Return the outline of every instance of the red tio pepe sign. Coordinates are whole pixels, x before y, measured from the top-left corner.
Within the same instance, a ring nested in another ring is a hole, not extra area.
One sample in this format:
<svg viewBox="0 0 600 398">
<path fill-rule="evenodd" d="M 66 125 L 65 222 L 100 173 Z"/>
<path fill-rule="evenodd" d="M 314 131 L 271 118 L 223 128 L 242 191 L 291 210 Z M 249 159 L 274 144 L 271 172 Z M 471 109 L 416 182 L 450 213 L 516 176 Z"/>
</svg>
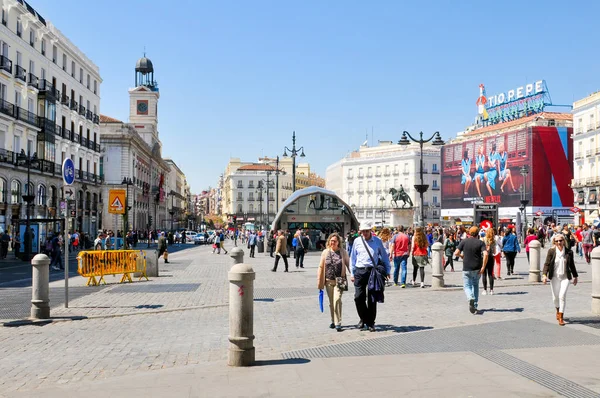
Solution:
<svg viewBox="0 0 600 398">
<path fill-rule="evenodd" d="M 572 213 L 579 213 L 580 211 L 581 210 L 577 207 L 571 207 L 570 210 Z"/>
</svg>

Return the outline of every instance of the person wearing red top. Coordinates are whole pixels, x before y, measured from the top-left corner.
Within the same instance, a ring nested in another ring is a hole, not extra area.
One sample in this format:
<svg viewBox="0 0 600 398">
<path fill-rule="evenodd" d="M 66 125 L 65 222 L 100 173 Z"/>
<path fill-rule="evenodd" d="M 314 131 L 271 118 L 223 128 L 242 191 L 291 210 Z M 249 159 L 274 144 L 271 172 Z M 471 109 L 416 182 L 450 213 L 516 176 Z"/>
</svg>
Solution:
<svg viewBox="0 0 600 398">
<path fill-rule="evenodd" d="M 529 247 L 529 243 L 534 240 L 537 240 L 537 236 L 536 236 L 534 231 L 533 228 L 529 228 L 527 231 L 527 235 L 528 234 L 524 241 L 526 253 L 528 260 L 529 263 L 530 256 Z"/>
<path fill-rule="evenodd" d="M 582 243 L 583 237 L 582 232 L 582 228 L 583 227 L 579 226 L 576 231 L 574 235 L 575 235 L 576 245 L 576 250 L 573 250 L 578 253 L 580 257 L 583 257 Z"/>
<path fill-rule="evenodd" d="M 417 270 L 420 274 L 421 284 L 420 283 L 421 288 L 425 288 L 424 281 L 424 268 L 428 263 L 428 244 L 427 239 L 421 227 L 417 227 L 415 233 L 413 237 L 412 248 L 412 253 L 413 257 L 412 261 L 413 265 L 413 278 L 412 282 L 413 286 L 417 286 L 416 285 Z"/>
<path fill-rule="evenodd" d="M 410 253 L 411 243 L 409 237 L 405 234 L 405 230 L 403 226 L 400 226 L 397 233 L 391 238 L 389 251 L 390 253 L 390 260 L 393 260 L 395 269 L 394 270 L 394 282 L 395 286 L 398 286 L 398 278 L 401 268 L 401 287 L 406 288 L 407 266 L 407 261 Z"/>
</svg>

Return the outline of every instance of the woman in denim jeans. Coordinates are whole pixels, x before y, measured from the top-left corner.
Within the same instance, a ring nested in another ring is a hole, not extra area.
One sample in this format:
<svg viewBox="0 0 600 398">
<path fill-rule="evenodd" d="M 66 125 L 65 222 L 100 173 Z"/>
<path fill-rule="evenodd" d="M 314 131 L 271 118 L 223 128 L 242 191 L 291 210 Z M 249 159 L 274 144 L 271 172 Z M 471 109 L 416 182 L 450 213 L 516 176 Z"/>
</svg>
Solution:
<svg viewBox="0 0 600 398">
<path fill-rule="evenodd" d="M 507 275 L 514 275 L 514 261 L 517 254 L 521 250 L 516 236 L 513 232 L 513 227 L 512 225 L 507 228 L 502 243 L 503 251 L 507 261 Z"/>
</svg>

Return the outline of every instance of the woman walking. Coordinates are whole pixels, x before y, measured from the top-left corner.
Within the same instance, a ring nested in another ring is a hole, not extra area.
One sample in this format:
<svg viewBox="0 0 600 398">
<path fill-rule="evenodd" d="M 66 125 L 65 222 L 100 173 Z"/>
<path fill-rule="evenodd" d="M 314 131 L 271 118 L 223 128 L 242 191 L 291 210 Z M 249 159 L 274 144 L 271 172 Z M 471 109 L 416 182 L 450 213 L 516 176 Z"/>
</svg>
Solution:
<svg viewBox="0 0 600 398">
<path fill-rule="evenodd" d="M 452 273 L 453 271 L 454 273 L 453 258 L 454 252 L 456 248 L 457 245 L 455 241 L 453 233 L 450 230 L 446 239 L 444 243 L 444 248 L 446 259 L 446 261 L 444 265 L 444 270 L 446 270 L 447 266 L 450 265 Z"/>
<path fill-rule="evenodd" d="M 527 236 L 524 241 L 528 263 L 530 263 L 530 258 L 529 245 L 531 241 L 536 240 L 537 240 L 537 237 L 533 228 L 529 228 L 527 231 Z"/>
<path fill-rule="evenodd" d="M 506 231 L 505 235 L 502 242 L 503 251 L 507 260 L 507 275 L 514 275 L 514 261 L 518 251 L 520 254 L 520 246 L 516 236 L 513 232 L 512 226 L 509 226 Z"/>
<path fill-rule="evenodd" d="M 494 257 L 495 263 L 494 275 L 495 279 L 500 280 L 502 279 L 501 274 L 501 266 L 502 246 L 502 242 L 504 234 L 502 228 L 503 227 L 498 227 L 498 232 L 495 236 L 495 253 Z"/>
<path fill-rule="evenodd" d="M 342 278 L 346 283 L 347 286 L 346 272 L 349 267 L 349 257 L 347 251 L 341 249 L 341 237 L 336 233 L 332 233 L 328 238 L 326 244 L 326 248 L 322 253 L 318 270 L 318 289 L 322 290 L 325 286 L 329 300 L 331 320 L 330 328 L 335 328 L 338 332 L 342 331 L 341 327 L 342 317 L 342 297 L 343 291 L 338 283 L 338 278 Z"/>
<path fill-rule="evenodd" d="M 425 273 L 424 268 L 428 263 L 428 246 L 427 239 L 421 227 L 417 227 L 413 238 L 412 245 L 412 250 L 413 276 L 412 285 L 416 287 L 417 270 L 420 274 L 421 283 L 420 284 L 421 288 L 425 288 L 424 281 L 424 275 Z"/>
<path fill-rule="evenodd" d="M 578 274 L 574 262 L 573 250 L 566 248 L 564 235 L 560 234 L 554 234 L 552 240 L 554 246 L 548 251 L 543 271 L 543 283 L 546 284 L 549 279 L 551 282 L 552 298 L 556 309 L 556 318 L 559 325 L 564 326 L 564 314 L 566 302 L 566 296 L 571 278 L 573 281 L 573 285 L 576 286 L 578 281 Z"/>
<path fill-rule="evenodd" d="M 485 234 L 484 241 L 488 255 L 486 264 L 483 264 L 480 273 L 482 274 L 483 290 L 482 295 L 487 295 L 487 290 L 488 281 L 489 279 L 490 290 L 489 294 L 493 295 L 494 280 L 493 271 L 495 260 L 496 249 L 495 232 L 494 228 L 488 228 Z"/>
</svg>

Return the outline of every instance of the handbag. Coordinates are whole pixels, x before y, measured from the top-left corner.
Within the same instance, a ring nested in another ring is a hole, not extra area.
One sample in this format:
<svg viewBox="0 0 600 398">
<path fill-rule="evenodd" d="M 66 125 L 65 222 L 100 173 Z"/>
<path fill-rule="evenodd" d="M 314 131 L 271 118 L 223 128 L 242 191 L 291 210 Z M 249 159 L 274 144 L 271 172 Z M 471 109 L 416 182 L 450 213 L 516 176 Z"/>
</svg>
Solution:
<svg viewBox="0 0 600 398">
<path fill-rule="evenodd" d="M 336 277 L 336 286 L 342 291 L 348 291 L 348 284 L 347 277 L 343 276 L 338 276 L 340 277 Z M 329 257 L 331 262 L 331 249 L 329 252 Z M 342 261 L 342 267 L 344 267 L 343 260 Z"/>
</svg>

